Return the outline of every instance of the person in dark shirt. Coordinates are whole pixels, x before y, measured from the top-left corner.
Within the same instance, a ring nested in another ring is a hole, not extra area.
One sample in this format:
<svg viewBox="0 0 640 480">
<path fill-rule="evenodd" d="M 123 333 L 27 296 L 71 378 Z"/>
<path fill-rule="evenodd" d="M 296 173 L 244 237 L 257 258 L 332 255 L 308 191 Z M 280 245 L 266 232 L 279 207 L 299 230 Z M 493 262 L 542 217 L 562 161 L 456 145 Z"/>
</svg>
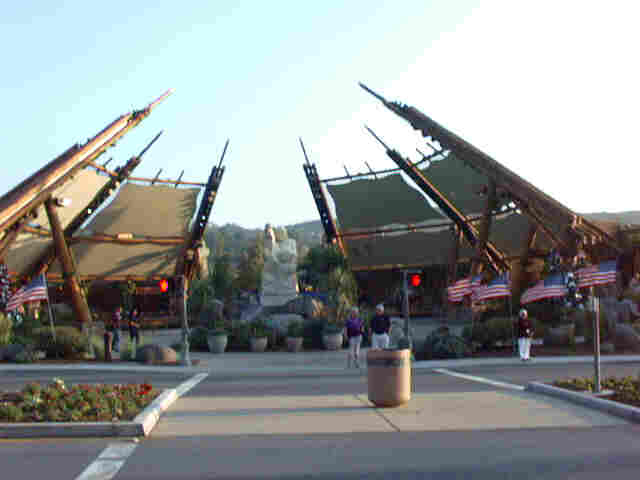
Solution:
<svg viewBox="0 0 640 480">
<path fill-rule="evenodd" d="M 120 333 L 122 317 L 122 307 L 118 306 L 114 311 L 111 319 L 111 323 L 108 329 L 113 335 L 112 346 L 112 350 L 115 352 L 119 352 L 120 338 Z"/>
<path fill-rule="evenodd" d="M 529 319 L 527 310 L 523 308 L 519 311 L 518 328 L 518 338 L 519 354 L 522 361 L 530 361 L 530 354 L 531 340 L 533 336 L 533 326 L 531 320 Z"/>
<path fill-rule="evenodd" d="M 139 332 L 140 324 L 141 318 L 140 320 L 141 315 L 140 311 L 138 307 L 134 307 L 130 314 L 129 319 L 129 324 L 130 340 L 133 344 L 135 341 L 134 352 L 137 347 L 139 343 Z"/>
<path fill-rule="evenodd" d="M 386 349 L 389 345 L 389 335 L 391 327 L 389 316 L 384 314 L 384 305 L 379 303 L 376 307 L 376 313 L 371 322 L 371 349 Z"/>
</svg>

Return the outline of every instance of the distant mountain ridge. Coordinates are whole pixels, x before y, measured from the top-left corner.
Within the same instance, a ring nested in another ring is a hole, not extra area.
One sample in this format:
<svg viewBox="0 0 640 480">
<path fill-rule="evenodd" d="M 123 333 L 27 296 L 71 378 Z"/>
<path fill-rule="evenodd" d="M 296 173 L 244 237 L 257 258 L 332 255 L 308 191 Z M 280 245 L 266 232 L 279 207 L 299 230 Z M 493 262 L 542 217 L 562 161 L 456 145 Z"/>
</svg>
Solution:
<svg viewBox="0 0 640 480">
<path fill-rule="evenodd" d="M 640 211 L 627 211 L 623 212 L 614 212 L 616 213 L 604 212 L 590 213 L 580 214 L 589 220 L 615 222 L 623 224 L 636 225 L 640 225 Z"/>
<path fill-rule="evenodd" d="M 233 223 L 220 226 L 213 224 L 209 224 L 205 236 L 205 240 L 212 253 L 216 251 L 216 237 L 222 233 L 224 240 L 224 251 L 231 257 L 233 264 L 237 261 L 243 250 L 250 247 L 253 243 L 258 233 L 264 229 L 248 229 Z M 299 247 L 310 247 L 321 243 L 324 231 L 320 220 L 312 220 L 284 226 L 290 237 L 297 239 Z M 615 222 L 632 225 L 640 225 L 640 211 L 625 211 L 623 212 L 605 212 L 581 213 L 579 214 L 589 220 Z"/>
</svg>

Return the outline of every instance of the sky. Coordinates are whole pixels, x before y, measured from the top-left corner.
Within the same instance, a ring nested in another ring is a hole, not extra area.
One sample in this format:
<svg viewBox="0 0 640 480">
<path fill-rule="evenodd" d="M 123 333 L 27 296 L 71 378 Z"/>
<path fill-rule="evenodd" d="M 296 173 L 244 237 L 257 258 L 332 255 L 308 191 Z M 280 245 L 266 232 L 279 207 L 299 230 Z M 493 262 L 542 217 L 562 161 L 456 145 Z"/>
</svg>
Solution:
<svg viewBox="0 0 640 480">
<path fill-rule="evenodd" d="M 0 92 L 2 105 L 0 155 L 0 195 L 5 193 L 75 143 L 83 143 L 120 115 L 143 107 L 171 87 L 176 92 L 98 161 L 113 157 L 110 167 L 121 164 L 141 150 L 161 129 L 164 133 L 134 173 L 138 176 L 177 178 L 184 169 L 184 180 L 205 182 L 229 138 L 224 177 L 210 218 L 215 224 L 236 223 L 249 229 L 319 219 L 301 164 L 305 161 L 297 138 L 301 138 L 322 179 L 366 170 L 365 161 L 376 170 L 396 166 L 363 127 L 368 124 L 388 145 L 415 161 L 420 158 L 416 148 L 429 152 L 420 134 L 357 86 L 360 81 L 389 99 L 412 105 L 577 212 L 640 210 L 636 141 L 640 106 L 640 65 L 638 59 L 640 4 L 632 1 L 393 1 L 367 0 L 307 2 L 279 1 L 113 1 L 107 2 L 26 0 L 5 5 L 0 20 L 0 44 L 4 45 Z"/>
</svg>

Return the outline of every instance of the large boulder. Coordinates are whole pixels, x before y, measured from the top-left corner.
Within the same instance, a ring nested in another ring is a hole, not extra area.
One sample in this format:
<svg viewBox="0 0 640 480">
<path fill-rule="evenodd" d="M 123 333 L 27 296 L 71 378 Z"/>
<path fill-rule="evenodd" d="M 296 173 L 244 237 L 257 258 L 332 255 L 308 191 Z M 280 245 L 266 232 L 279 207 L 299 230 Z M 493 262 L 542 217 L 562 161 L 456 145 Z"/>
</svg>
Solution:
<svg viewBox="0 0 640 480">
<path fill-rule="evenodd" d="M 574 323 L 569 325 L 564 325 L 554 328 L 547 328 L 544 338 L 544 344 L 551 346 L 565 346 L 570 344 L 574 342 L 575 336 L 575 327 Z"/>
<path fill-rule="evenodd" d="M 309 295 L 300 295 L 286 304 L 286 310 L 290 313 L 300 315 L 306 318 L 322 318 L 327 316 L 327 309 L 325 303 L 320 300 Z"/>
<path fill-rule="evenodd" d="M 630 348 L 636 350 L 640 350 L 640 336 L 634 329 L 631 325 L 623 324 L 617 324 L 615 331 L 614 344 L 619 348 Z"/>
<path fill-rule="evenodd" d="M 169 347 L 161 345 L 149 344 L 137 348 L 136 353 L 136 361 L 147 364 L 161 364 L 165 363 L 170 364 L 177 362 L 177 355 L 176 351 Z"/>
</svg>

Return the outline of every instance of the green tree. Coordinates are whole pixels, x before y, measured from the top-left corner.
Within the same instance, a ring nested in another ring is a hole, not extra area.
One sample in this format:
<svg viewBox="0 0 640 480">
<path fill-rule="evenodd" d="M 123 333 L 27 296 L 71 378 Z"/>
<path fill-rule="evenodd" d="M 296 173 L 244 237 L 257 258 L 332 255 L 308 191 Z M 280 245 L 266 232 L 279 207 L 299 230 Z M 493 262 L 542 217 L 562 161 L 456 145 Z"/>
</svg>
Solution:
<svg viewBox="0 0 640 480">
<path fill-rule="evenodd" d="M 311 286 L 314 290 L 328 294 L 329 301 L 330 322 L 338 323 L 345 319 L 350 307 L 357 304 L 358 294 L 358 287 L 355 278 L 345 257 L 339 249 L 335 246 L 318 245 L 311 248 L 308 253 L 297 266 L 302 285 Z"/>
<path fill-rule="evenodd" d="M 252 245 L 243 251 L 238 268 L 238 275 L 235 282 L 236 289 L 244 290 L 260 290 L 262 283 L 262 275 L 264 267 L 264 232 L 259 232 Z"/>
</svg>

